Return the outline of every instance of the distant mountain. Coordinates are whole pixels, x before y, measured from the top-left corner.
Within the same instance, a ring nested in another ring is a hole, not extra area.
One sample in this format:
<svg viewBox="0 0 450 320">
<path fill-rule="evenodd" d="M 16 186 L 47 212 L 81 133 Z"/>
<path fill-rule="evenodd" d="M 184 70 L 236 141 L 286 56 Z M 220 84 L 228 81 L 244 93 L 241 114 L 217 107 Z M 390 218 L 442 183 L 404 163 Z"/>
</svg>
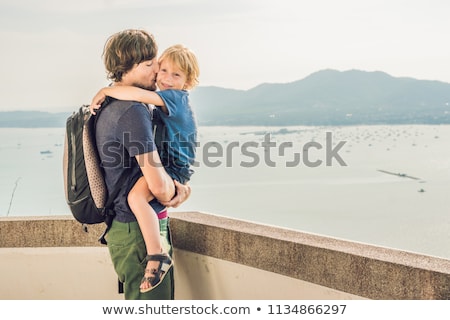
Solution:
<svg viewBox="0 0 450 320">
<path fill-rule="evenodd" d="M 26 128 L 53 127 L 64 127 L 67 119 L 71 113 L 69 112 L 54 113 L 35 111 L 10 111 L 8 112 L 0 112 L 0 127 L 13 128 L 11 127 Z"/>
<path fill-rule="evenodd" d="M 281 84 L 263 84 L 246 91 L 235 90 L 212 87 L 199 87 L 192 91 L 191 100 L 200 124 L 215 125 L 340 125 L 363 124 L 450 123 L 450 84 L 436 81 L 417 80 L 410 78 L 396 78 L 382 72 L 368 72 L 353 70 L 343 72 L 332 70 L 322 70 L 296 82 Z"/>
<path fill-rule="evenodd" d="M 383 72 L 370 72 L 351 70 L 342 72 L 334 70 L 322 70 L 295 82 L 280 84 L 262 84 L 250 90 L 238 90 L 215 87 L 199 87 L 190 92 L 191 101 L 200 125 L 345 125 L 368 124 L 450 124 L 450 84 L 444 82 L 393 77 Z M 70 113 L 50 113 L 31 111 L 0 112 L 0 127 L 64 127 L 66 120 Z"/>
</svg>

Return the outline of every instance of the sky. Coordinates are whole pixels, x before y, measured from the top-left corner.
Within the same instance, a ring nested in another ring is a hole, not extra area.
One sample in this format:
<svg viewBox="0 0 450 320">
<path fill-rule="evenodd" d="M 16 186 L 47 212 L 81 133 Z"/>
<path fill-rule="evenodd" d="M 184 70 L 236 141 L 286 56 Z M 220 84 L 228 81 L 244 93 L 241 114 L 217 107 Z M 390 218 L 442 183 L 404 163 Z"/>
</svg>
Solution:
<svg viewBox="0 0 450 320">
<path fill-rule="evenodd" d="M 201 69 L 200 86 L 215 86 L 244 90 L 250 89 L 262 83 L 286 83 L 302 79 L 313 73 L 324 69 L 347 70 L 382 71 L 396 77 L 409 77 L 424 80 L 436 80 L 450 83 L 450 1 L 446 0 L 252 0 L 166 0 L 162 1 L 140 0 L 0 0 L 0 68 L 2 75 L 0 82 L 0 111 L 25 110 L 37 110 L 53 112 L 76 110 L 82 104 L 88 104 L 99 89 L 108 84 L 101 56 L 105 40 L 115 32 L 130 28 L 145 29 L 155 36 L 160 52 L 172 44 L 181 43 L 192 49 L 197 55 Z"/>
</svg>

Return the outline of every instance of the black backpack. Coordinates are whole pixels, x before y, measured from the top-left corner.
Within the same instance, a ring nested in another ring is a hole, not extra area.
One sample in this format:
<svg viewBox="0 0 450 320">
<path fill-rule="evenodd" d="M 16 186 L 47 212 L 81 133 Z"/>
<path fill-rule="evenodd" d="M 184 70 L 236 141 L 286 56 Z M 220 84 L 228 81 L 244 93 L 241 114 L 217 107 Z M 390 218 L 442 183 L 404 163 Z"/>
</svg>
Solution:
<svg viewBox="0 0 450 320">
<path fill-rule="evenodd" d="M 83 105 L 67 119 L 66 126 L 63 160 L 63 170 L 65 194 L 67 203 L 74 217 L 78 222 L 82 223 L 87 233 L 87 225 L 91 224 L 106 223 L 106 228 L 99 240 L 102 244 L 106 244 L 105 236 L 111 225 L 114 216 L 113 205 L 113 201 L 118 194 L 126 176 L 127 175 L 123 174 L 116 186 L 109 196 L 104 178 L 104 171 L 100 164 L 100 160 L 95 141 L 95 127 L 100 111 L 104 109 L 106 105 L 97 111 L 95 116 L 90 113 L 89 106 Z"/>
</svg>

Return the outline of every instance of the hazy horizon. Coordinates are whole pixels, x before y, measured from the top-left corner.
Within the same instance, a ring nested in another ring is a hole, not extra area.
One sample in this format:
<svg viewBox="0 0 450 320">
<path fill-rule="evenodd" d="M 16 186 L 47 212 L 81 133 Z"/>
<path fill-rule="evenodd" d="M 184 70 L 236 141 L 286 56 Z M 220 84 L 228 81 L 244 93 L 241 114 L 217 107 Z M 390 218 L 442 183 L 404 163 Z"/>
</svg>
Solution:
<svg viewBox="0 0 450 320">
<path fill-rule="evenodd" d="M 275 85 L 275 88 L 281 88 L 281 86 L 307 81 L 309 77 L 328 75 L 338 73 L 342 75 L 342 76 L 358 74 L 367 77 L 377 77 L 381 74 L 386 75 L 386 79 L 394 79 L 397 81 L 401 81 L 407 79 L 416 81 L 422 84 L 423 89 L 440 84 L 450 84 L 450 82 L 424 79 L 419 79 L 411 77 L 396 77 L 382 70 L 370 71 L 358 69 L 339 70 L 328 68 L 325 69 L 317 70 L 300 79 L 295 79 L 289 82 L 273 82 L 259 83 L 254 87 L 247 89 L 236 89 L 218 86 L 213 84 L 209 85 L 200 85 L 192 90 L 195 90 L 201 88 L 204 90 L 210 88 L 218 88 L 226 90 L 230 93 L 251 91 L 265 85 Z M 78 110 L 81 105 L 67 105 L 65 106 L 61 106 L 57 109 L 49 110 L 45 107 L 37 109 L 27 105 L 28 109 L 12 109 L 4 108 L 4 111 L 0 107 L 0 112 L 47 112 L 52 114 L 59 113 L 70 113 Z M 331 87 L 326 76 L 323 85 L 325 90 L 326 86 Z M 192 91 L 192 101 L 197 93 Z M 433 90 L 430 96 L 436 96 L 436 92 Z M 373 95 L 369 95 L 371 99 L 377 99 Z M 416 101 L 412 100 L 410 105 L 414 105 Z M 220 101 L 223 97 L 219 95 L 217 98 Z M 366 87 L 367 91 L 371 85 L 367 84 Z M 88 99 L 81 104 L 89 103 Z M 320 81 L 316 86 L 321 87 Z M 292 126 L 297 124 L 288 124 Z M 355 83 L 353 84 L 357 85 L 360 83 Z M 414 94 L 415 91 L 410 93 Z M 360 124 L 364 124 L 362 121 Z M 300 125 L 302 123 L 296 123 Z M 404 92 L 401 93 L 403 96 Z"/>
</svg>

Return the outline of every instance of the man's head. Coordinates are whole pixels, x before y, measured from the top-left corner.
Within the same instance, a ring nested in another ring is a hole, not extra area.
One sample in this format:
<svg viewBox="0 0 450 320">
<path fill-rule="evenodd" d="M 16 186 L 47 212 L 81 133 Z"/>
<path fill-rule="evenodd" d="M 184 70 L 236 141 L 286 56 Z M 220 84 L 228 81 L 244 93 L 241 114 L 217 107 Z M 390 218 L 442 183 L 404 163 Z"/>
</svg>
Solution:
<svg viewBox="0 0 450 320">
<path fill-rule="evenodd" d="M 158 64 L 156 59 L 157 51 L 157 45 L 152 35 L 143 30 L 129 29 L 114 34 L 108 38 L 104 48 L 103 55 L 104 62 L 108 78 L 117 84 L 131 85 L 152 90 L 156 90 L 155 81 L 156 74 L 158 71 Z"/>
</svg>

